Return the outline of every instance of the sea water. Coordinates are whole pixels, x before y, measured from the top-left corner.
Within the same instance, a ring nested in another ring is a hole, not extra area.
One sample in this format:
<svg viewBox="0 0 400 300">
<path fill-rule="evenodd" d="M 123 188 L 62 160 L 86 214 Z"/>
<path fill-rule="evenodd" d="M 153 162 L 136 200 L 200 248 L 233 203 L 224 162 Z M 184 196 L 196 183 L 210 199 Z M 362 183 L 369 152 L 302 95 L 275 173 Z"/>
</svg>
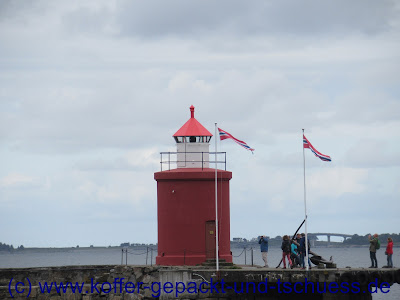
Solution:
<svg viewBox="0 0 400 300">
<path fill-rule="evenodd" d="M 80 265 L 117 265 L 122 263 L 132 265 L 148 265 L 155 264 L 156 249 L 144 247 L 127 248 L 128 253 L 127 258 L 121 248 L 95 248 L 85 248 L 79 249 L 75 248 L 33 249 L 27 249 L 22 251 L 6 252 L 0 252 L 0 268 L 17 268 Z M 364 247 L 340 248 L 326 248 L 323 247 L 311 249 L 324 258 L 329 260 L 331 256 L 339 268 L 351 267 L 354 268 L 368 268 L 371 264 L 368 248 Z M 232 249 L 233 261 L 235 264 L 242 265 L 246 264 L 263 265 L 259 248 L 256 245 L 252 251 L 251 247 L 246 249 L 238 247 Z M 393 284 L 388 294 L 373 294 L 373 300 L 392 299 L 400 300 L 400 284 Z M 278 264 L 281 258 L 282 252 L 280 248 L 270 247 L 268 254 L 268 263 L 270 267 L 275 268 Z M 383 249 L 377 251 L 378 267 L 386 266 L 386 257 Z M 395 267 L 400 266 L 400 248 L 394 248 L 393 262 Z"/>
</svg>

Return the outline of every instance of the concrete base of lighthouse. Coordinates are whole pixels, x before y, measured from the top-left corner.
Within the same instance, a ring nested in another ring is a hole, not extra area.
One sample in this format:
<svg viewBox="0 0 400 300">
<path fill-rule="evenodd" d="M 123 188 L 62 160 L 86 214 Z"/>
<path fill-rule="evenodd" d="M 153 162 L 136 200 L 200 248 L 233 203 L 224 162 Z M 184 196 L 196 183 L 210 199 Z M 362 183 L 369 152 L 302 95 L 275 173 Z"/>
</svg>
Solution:
<svg viewBox="0 0 400 300">
<path fill-rule="evenodd" d="M 209 259 L 215 259 L 216 252 L 215 227 L 215 169 L 203 168 L 179 168 L 177 169 L 155 173 L 154 177 L 157 182 L 158 214 L 158 254 L 155 262 L 160 265 L 198 265 Z M 229 181 L 232 177 L 232 173 L 228 171 L 218 170 L 217 173 L 219 245 L 219 258 L 232 263 L 232 255 L 230 249 L 230 221 L 229 198 Z"/>
</svg>

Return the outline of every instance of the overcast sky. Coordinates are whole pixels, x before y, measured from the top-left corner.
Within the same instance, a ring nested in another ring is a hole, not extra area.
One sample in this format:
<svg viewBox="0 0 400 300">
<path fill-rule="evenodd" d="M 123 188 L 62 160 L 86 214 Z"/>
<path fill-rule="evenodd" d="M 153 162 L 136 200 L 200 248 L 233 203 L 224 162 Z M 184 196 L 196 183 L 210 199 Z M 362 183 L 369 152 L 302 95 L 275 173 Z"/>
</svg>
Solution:
<svg viewBox="0 0 400 300">
<path fill-rule="evenodd" d="M 160 152 L 176 150 L 172 136 L 190 117 L 189 106 L 195 105 L 195 118 L 214 134 L 214 123 L 256 149 L 253 155 L 230 140 L 219 142 L 218 150 L 227 152 L 227 169 L 233 173 L 231 183 L 231 237 L 251 238 L 261 234 L 273 236 L 293 233 L 304 218 L 302 128 L 310 141 L 321 153 L 332 156 L 332 162 L 322 162 L 308 150 L 305 154 L 309 232 L 358 233 L 400 233 L 400 7 L 398 1 L 207 1 L 21 1 L 1 0 L 0 8 L 0 242 L 29 247 L 39 246 L 118 245 L 123 242 L 157 243 L 157 208 L 155 172 L 160 170 Z M 214 152 L 214 138 L 209 149 Z"/>
</svg>

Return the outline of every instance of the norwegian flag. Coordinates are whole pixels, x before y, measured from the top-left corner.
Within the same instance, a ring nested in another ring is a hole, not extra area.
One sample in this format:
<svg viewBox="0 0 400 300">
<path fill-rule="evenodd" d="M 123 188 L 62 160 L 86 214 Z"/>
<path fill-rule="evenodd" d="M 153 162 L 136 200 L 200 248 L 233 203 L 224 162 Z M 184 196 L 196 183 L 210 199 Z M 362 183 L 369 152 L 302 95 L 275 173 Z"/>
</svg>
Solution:
<svg viewBox="0 0 400 300">
<path fill-rule="evenodd" d="M 231 139 L 232 139 L 238 144 L 244 148 L 251 151 L 252 151 L 256 150 L 250 147 L 243 141 L 239 140 L 234 137 L 229 133 L 219 128 L 218 129 L 220 137 L 220 140 Z"/>
<path fill-rule="evenodd" d="M 327 155 L 325 155 L 316 150 L 304 135 L 303 133 L 303 147 L 305 148 L 309 148 L 314 154 L 316 156 L 322 160 L 325 161 L 331 161 L 331 157 Z"/>
</svg>

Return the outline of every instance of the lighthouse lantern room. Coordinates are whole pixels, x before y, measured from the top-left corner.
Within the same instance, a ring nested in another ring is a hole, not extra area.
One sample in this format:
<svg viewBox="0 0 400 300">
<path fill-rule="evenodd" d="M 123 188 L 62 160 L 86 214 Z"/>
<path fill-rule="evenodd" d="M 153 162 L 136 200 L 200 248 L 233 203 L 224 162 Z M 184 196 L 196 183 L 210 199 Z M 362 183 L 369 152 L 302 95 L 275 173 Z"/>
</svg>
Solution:
<svg viewBox="0 0 400 300">
<path fill-rule="evenodd" d="M 194 118 L 194 106 L 190 106 L 191 117 L 173 136 L 176 142 L 177 148 L 177 168 L 190 168 L 209 167 L 209 141 L 211 140 L 212 134 L 199 122 Z"/>
<path fill-rule="evenodd" d="M 230 251 L 230 220 L 229 197 L 229 182 L 232 177 L 232 173 L 224 170 L 217 170 L 218 214 L 218 227 L 216 227 L 215 190 L 215 168 L 209 168 L 209 145 L 212 135 L 204 126 L 194 118 L 194 107 L 190 106 L 190 118 L 173 136 L 177 146 L 177 168 L 154 173 L 154 177 L 157 182 L 158 252 L 156 263 L 160 265 L 195 265 L 203 263 L 207 260 L 216 258 L 216 228 L 218 228 L 219 259 L 232 263 L 232 255 Z"/>
</svg>

